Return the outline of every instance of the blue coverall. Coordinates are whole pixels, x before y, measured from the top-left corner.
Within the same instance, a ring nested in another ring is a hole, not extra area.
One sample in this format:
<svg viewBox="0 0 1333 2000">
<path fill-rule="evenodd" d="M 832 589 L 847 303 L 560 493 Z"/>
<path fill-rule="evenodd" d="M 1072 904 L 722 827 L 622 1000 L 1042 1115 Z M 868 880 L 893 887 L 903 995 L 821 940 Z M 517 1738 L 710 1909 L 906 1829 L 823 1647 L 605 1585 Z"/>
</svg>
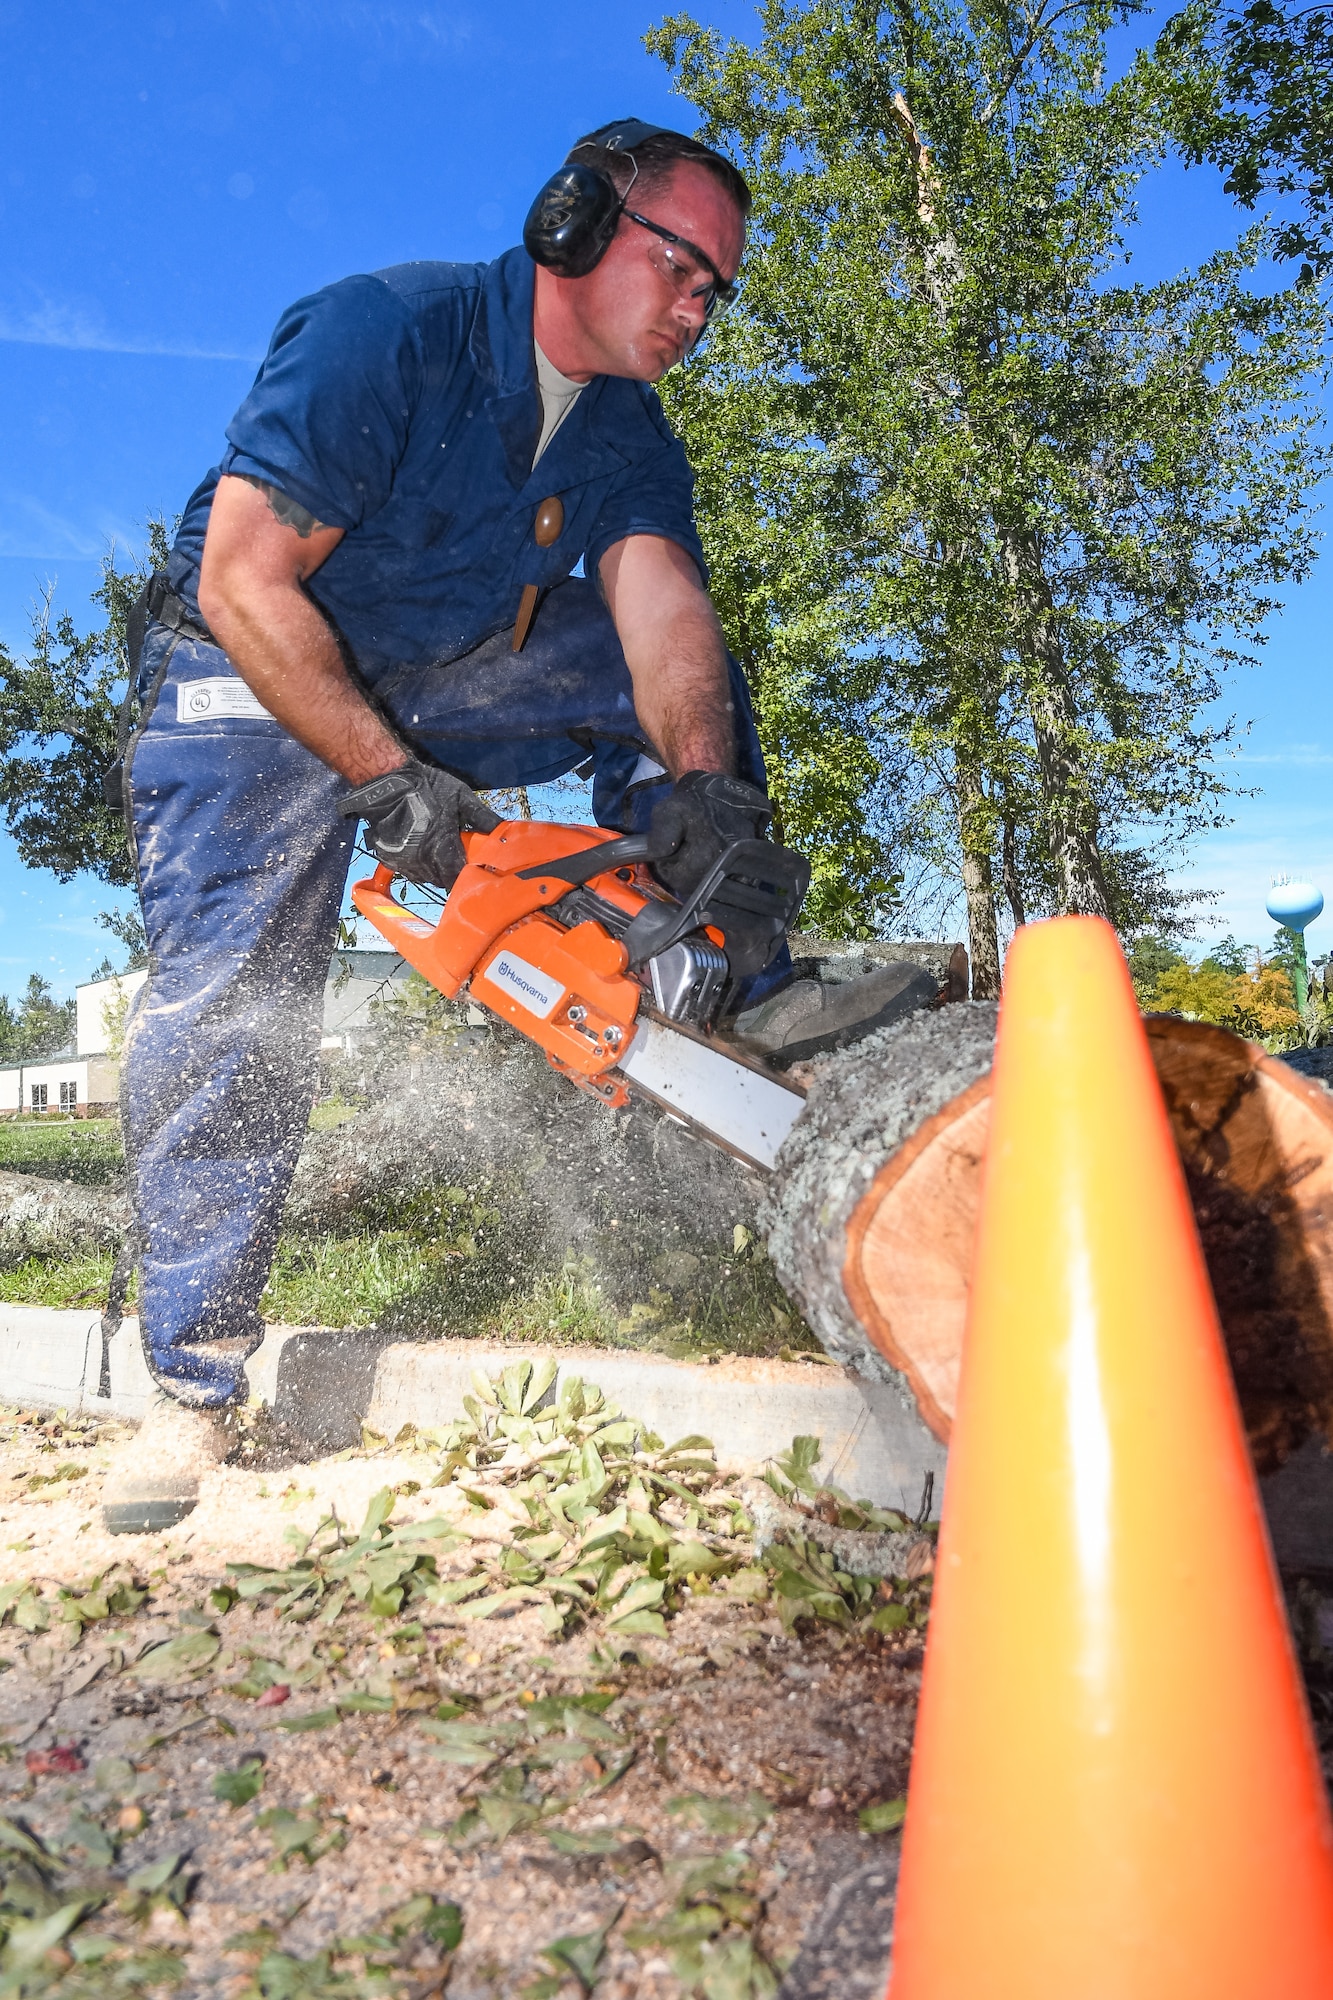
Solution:
<svg viewBox="0 0 1333 2000">
<path fill-rule="evenodd" d="M 323 994 L 355 833 L 335 807 L 347 784 L 261 710 L 218 645 L 196 634 L 198 570 L 213 492 L 222 473 L 250 474 L 275 486 L 345 537 L 306 587 L 338 635 L 347 658 L 407 744 L 479 788 L 540 783 L 593 759 L 593 813 L 602 826 L 641 828 L 667 780 L 634 781 L 651 751 L 636 717 L 627 666 L 611 620 L 592 582 L 571 575 L 582 557 L 589 579 L 609 547 L 636 532 L 668 537 L 687 549 L 703 571 L 688 463 L 648 386 L 594 377 L 532 469 L 541 423 L 532 338 L 533 264 L 516 249 L 487 265 L 413 264 L 343 281 L 300 301 L 282 316 L 253 388 L 227 430 L 229 450 L 190 499 L 169 564 L 176 623 L 149 623 L 140 662 L 141 717 L 126 756 L 124 786 L 148 941 L 150 973 L 129 1026 L 124 1061 L 126 1134 L 141 1247 L 140 1315 L 149 1367 L 178 1399 L 207 1407 L 245 1396 L 244 1360 L 263 1338 L 259 1308 L 316 1078 Z M 762 787 L 765 775 L 744 680 L 732 662 L 739 774 Z M 528 582 L 549 588 L 522 653 L 509 648 L 520 593 Z M 562 536 L 543 551 L 532 532 L 540 501 L 557 493 L 565 509 Z"/>
</svg>

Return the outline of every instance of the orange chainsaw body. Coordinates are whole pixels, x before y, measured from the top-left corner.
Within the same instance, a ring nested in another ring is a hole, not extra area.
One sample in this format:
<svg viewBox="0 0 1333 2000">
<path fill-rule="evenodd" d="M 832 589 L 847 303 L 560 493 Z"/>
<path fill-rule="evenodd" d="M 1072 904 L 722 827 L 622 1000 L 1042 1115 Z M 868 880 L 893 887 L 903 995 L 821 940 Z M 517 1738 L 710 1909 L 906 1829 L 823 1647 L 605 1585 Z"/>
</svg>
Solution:
<svg viewBox="0 0 1333 2000">
<path fill-rule="evenodd" d="M 567 928 L 544 913 L 572 891 L 569 883 L 556 877 L 523 873 L 620 837 L 597 827 L 510 820 L 485 836 L 467 831 L 462 835 L 467 860 L 435 925 L 406 909 L 389 894 L 393 872 L 381 864 L 372 878 L 352 885 L 352 903 L 419 973 L 451 999 L 467 984 L 472 998 L 509 1022 L 544 1049 L 551 1064 L 598 1097 L 615 1105 L 628 1100 L 620 1081 L 598 1082 L 627 1050 L 645 988 L 629 971 L 626 946 L 593 918 Z M 653 895 L 641 866 L 623 865 L 588 880 L 590 894 L 632 919 Z"/>
</svg>

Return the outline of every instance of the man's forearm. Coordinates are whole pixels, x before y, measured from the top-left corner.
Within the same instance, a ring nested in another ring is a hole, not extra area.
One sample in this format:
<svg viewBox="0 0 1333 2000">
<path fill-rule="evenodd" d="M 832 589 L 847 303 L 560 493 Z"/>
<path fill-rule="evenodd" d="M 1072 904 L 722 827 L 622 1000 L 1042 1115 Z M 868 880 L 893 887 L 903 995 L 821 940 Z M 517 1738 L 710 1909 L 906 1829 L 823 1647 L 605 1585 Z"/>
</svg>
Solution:
<svg viewBox="0 0 1333 2000">
<path fill-rule="evenodd" d="M 345 667 L 332 632 L 313 603 L 291 583 L 250 581 L 242 591 L 222 587 L 200 592 L 201 610 L 241 676 L 270 714 L 299 741 L 355 786 L 402 765 L 408 753 L 374 710 Z"/>
<path fill-rule="evenodd" d="M 633 685 L 636 713 L 647 735 L 673 777 L 695 769 L 732 773 L 735 755 L 735 728 L 726 645 L 716 614 L 689 553 L 664 537 L 634 536 L 613 547 L 601 560 L 599 579 L 620 637 Z"/>
<path fill-rule="evenodd" d="M 691 769 L 732 773 L 735 759 L 734 712 L 725 646 L 707 601 L 700 593 L 702 608 L 693 618 L 678 615 L 656 646 L 639 645 L 627 651 L 639 718 L 669 772 L 676 777 Z"/>
</svg>

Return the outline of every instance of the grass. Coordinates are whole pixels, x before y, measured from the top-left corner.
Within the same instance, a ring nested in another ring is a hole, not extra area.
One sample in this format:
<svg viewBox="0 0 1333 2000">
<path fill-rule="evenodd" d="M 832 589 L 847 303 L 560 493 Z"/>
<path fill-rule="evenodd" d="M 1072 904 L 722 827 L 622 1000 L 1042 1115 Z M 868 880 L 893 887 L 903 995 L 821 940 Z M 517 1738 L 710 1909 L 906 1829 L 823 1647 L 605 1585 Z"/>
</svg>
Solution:
<svg viewBox="0 0 1333 2000">
<path fill-rule="evenodd" d="M 435 1288 L 441 1278 L 441 1265 L 459 1256 L 402 1232 L 387 1232 L 371 1236 L 282 1236 L 260 1308 L 266 1318 L 283 1324 L 349 1326 L 379 1324 L 391 1318 L 402 1301 Z"/>
<path fill-rule="evenodd" d="M 625 1312 L 607 1297 L 588 1266 L 571 1256 L 559 1270 L 518 1277 L 485 1255 L 438 1237 L 401 1231 L 345 1236 L 282 1236 L 261 1307 L 265 1320 L 279 1324 L 345 1327 L 374 1325 L 420 1337 L 483 1338 L 507 1343 L 548 1342 L 650 1351 L 688 1360 L 714 1354 L 773 1356 L 820 1350 L 776 1286 L 766 1259 L 754 1249 L 704 1292 L 702 1306 L 691 1313 L 670 1293 L 657 1287 Z M 30 1258 L 0 1276 L 0 1302 L 99 1309 L 105 1304 L 113 1260 L 109 1253 L 88 1253 L 61 1259 Z M 137 1294 L 132 1283 L 128 1303 L 133 1310 Z"/>
<path fill-rule="evenodd" d="M 116 1119 L 0 1119 L 0 1171 L 16 1172 L 92 1185 L 105 1185 L 120 1179 L 125 1171 L 119 1124 Z"/>
<path fill-rule="evenodd" d="M 29 1258 L 15 1268 L 0 1272 L 0 1302 L 59 1307 L 83 1305 L 100 1310 L 106 1302 L 114 1259 L 110 1253 L 89 1252 L 63 1259 Z M 130 1300 L 135 1298 L 135 1281 L 131 1282 Z"/>
<path fill-rule="evenodd" d="M 335 1233 L 283 1234 L 260 1307 L 267 1321 L 290 1325 L 349 1327 L 374 1325 L 402 1335 L 593 1345 L 650 1351 L 686 1359 L 725 1354 L 768 1356 L 819 1349 L 778 1285 L 761 1244 L 739 1226 L 730 1245 L 681 1246 L 654 1256 L 606 1229 L 595 1231 L 584 1256 L 551 1248 L 540 1226 L 529 1232 L 524 1186 L 500 1180 L 481 1197 L 466 1188 L 433 1186 L 405 1198 L 387 1191 L 366 1197 L 355 1219 Z M 118 1123 L 113 1120 L 0 1121 L 0 1168 L 95 1185 L 115 1181 L 124 1171 Z M 59 1307 L 104 1305 L 113 1263 L 110 1253 L 81 1252 L 64 1257 L 30 1258 L 0 1274 L 0 1302 Z M 336 1094 L 314 1107 L 312 1128 L 329 1131 L 357 1117 L 359 1106 Z"/>
<path fill-rule="evenodd" d="M 119 1119 L 24 1118 L 0 1120 L 0 1171 L 16 1172 L 92 1185 L 108 1185 L 124 1177 L 125 1165 Z M 358 1117 L 361 1107 L 336 1094 L 317 1103 L 310 1114 L 309 1130 L 330 1131 Z"/>
</svg>

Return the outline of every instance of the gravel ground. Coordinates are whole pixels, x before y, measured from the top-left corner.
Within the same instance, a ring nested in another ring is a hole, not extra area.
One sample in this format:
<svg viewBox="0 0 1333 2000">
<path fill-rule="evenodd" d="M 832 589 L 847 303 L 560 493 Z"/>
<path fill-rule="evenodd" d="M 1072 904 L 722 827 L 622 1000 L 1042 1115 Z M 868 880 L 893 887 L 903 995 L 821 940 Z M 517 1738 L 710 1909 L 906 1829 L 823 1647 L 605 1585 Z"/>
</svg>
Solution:
<svg viewBox="0 0 1333 2000">
<path fill-rule="evenodd" d="M 232 1562 L 285 1564 L 331 1503 L 351 1522 L 385 1485 L 399 1489 L 394 1522 L 447 1513 L 450 1493 L 423 1486 L 421 1457 L 385 1449 L 266 1472 L 219 1469 L 192 1517 L 169 1535 L 107 1538 L 96 1508 L 102 1473 L 120 1431 L 12 1416 L 0 1420 L 0 1812 L 46 1844 L 47 1903 L 90 1895 L 100 1905 L 37 1958 L 26 1992 L 303 1996 L 389 1992 L 467 2000 L 517 1995 L 656 2000 L 699 1991 L 712 2000 L 771 1995 L 833 1887 L 878 1858 L 891 1879 L 897 1837 L 861 1831 L 857 1813 L 905 1792 L 923 1635 L 805 1627 L 790 1637 L 767 1606 L 699 1588 L 659 1636 L 609 1646 L 599 1624 L 552 1642 L 533 1607 L 479 1621 L 444 1603 L 409 1618 L 372 1618 L 349 1608 L 332 1624 L 283 1622 L 272 1609 L 212 1597 Z M 539 1742 L 476 1765 L 445 1761 L 450 1716 L 516 1736 L 555 1713 L 565 1720 Z M 560 1794 L 577 1802 L 501 1839 L 506 1805 Z M 171 1675 L 150 1666 L 154 1645 L 184 1638 L 198 1650 Z M 56 1594 L 93 1588 L 81 1617 L 61 1618 Z M 475 1546 L 440 1562 L 440 1575 L 463 1573 L 474 1558 Z M 255 1795 L 234 1805 L 214 1793 L 217 1779 Z M 462 1940 L 454 1951 L 444 1903 L 461 1912 Z M 490 1821 L 467 1809 L 482 1794 Z"/>
</svg>

